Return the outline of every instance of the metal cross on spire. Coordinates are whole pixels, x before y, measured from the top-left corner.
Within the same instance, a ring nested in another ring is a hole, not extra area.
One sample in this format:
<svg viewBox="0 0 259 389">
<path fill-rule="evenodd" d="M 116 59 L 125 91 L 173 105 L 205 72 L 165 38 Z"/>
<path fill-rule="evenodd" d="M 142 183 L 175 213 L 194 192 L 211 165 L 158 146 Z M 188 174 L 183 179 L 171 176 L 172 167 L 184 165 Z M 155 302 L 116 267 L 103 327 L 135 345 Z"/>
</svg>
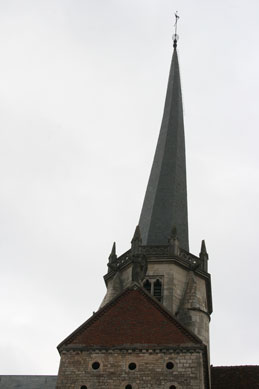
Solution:
<svg viewBox="0 0 259 389">
<path fill-rule="evenodd" d="M 173 46 L 175 49 L 177 46 L 177 41 L 179 38 L 177 34 L 177 26 L 179 18 L 180 18 L 178 14 L 178 11 L 176 11 L 175 14 L 175 25 L 174 23 L 175 32 L 173 36 L 174 45 Z"/>
</svg>

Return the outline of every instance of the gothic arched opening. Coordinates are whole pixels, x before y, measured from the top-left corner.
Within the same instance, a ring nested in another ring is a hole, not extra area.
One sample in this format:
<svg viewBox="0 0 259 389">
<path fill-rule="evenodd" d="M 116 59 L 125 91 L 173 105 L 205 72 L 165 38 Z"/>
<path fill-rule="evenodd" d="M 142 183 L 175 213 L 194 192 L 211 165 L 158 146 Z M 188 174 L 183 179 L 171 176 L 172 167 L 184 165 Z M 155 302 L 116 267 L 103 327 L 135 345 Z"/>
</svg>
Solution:
<svg viewBox="0 0 259 389">
<path fill-rule="evenodd" d="M 162 298 L 162 284 L 160 280 L 158 278 L 154 283 L 154 296 L 157 300 L 161 302 Z"/>
<path fill-rule="evenodd" d="M 145 281 L 143 285 L 144 289 L 146 289 L 150 294 L 151 292 L 151 283 L 148 279 L 146 280 Z"/>
</svg>

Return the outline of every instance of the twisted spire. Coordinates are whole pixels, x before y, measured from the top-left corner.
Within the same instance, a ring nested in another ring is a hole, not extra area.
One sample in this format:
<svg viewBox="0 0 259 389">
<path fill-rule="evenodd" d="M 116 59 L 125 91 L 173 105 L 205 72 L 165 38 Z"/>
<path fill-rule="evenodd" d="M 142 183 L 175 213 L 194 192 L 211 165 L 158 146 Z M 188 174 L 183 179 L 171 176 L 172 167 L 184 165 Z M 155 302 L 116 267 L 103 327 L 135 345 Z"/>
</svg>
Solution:
<svg viewBox="0 0 259 389">
<path fill-rule="evenodd" d="M 187 198 L 185 147 L 184 126 L 181 88 L 178 58 L 176 47 L 175 45 L 172 59 L 162 122 L 159 137 L 149 180 L 141 213 L 139 224 L 143 245 L 166 245 L 173 227 L 176 227 L 180 247 L 189 251 L 188 234 Z"/>
</svg>

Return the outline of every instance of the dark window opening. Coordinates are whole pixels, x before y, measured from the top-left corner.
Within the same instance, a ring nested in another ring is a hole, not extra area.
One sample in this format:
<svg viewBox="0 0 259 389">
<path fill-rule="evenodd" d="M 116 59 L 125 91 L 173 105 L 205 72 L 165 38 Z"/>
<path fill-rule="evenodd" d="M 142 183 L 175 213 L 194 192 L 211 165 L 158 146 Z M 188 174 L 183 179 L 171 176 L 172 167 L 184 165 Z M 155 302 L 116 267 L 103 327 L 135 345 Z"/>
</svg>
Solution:
<svg viewBox="0 0 259 389">
<path fill-rule="evenodd" d="M 157 279 L 154 283 L 154 297 L 159 301 L 161 301 L 162 297 L 162 285 L 161 281 Z"/>
<path fill-rule="evenodd" d="M 135 370 L 136 368 L 136 363 L 133 363 L 133 362 L 128 365 L 129 370 Z"/>
<path fill-rule="evenodd" d="M 174 366 L 175 365 L 171 362 L 167 362 L 166 367 L 167 369 L 172 370 Z M 170 387 L 170 389 L 174 389 L 172 388 Z"/>
<path fill-rule="evenodd" d="M 125 386 L 125 389 L 132 389 L 132 385 L 129 384 Z"/>
<path fill-rule="evenodd" d="M 151 282 L 148 280 L 146 280 L 143 285 L 146 290 L 150 293 L 151 293 Z"/>
<path fill-rule="evenodd" d="M 100 363 L 99 362 L 95 362 L 92 364 L 92 368 L 95 370 L 99 369 L 100 365 Z"/>
<path fill-rule="evenodd" d="M 171 385 L 169 389 L 176 389 L 176 386 L 175 385 Z"/>
<path fill-rule="evenodd" d="M 87 389 L 87 386 L 83 385 L 82 387 L 81 385 L 81 389 Z"/>
</svg>

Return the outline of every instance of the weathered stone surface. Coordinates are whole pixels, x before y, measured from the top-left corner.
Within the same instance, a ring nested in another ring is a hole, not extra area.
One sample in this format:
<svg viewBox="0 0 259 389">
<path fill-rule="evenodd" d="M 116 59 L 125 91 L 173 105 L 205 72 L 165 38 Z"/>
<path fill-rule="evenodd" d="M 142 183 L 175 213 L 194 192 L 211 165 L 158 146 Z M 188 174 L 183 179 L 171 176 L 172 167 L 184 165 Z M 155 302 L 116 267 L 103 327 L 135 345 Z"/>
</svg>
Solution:
<svg viewBox="0 0 259 389">
<path fill-rule="evenodd" d="M 203 359 L 201 351 L 185 352 L 174 353 L 169 351 L 157 352 L 146 350 L 136 352 L 132 351 L 131 352 L 111 350 L 108 352 L 95 352 L 91 351 L 75 352 L 70 351 L 62 353 L 58 379 L 57 384 L 57 389 L 79 389 L 84 385 L 89 389 L 105 388 L 114 389 L 125 389 L 126 385 L 131 384 L 133 389 L 169 389 L 171 385 L 175 385 L 177 389 L 206 389 L 203 368 Z M 100 368 L 95 370 L 91 367 L 94 362 L 100 362 Z M 129 363 L 136 363 L 136 370 L 129 370 Z M 166 366 L 167 362 L 172 362 L 174 366 L 170 371 Z"/>
<path fill-rule="evenodd" d="M 147 268 L 147 260 L 144 254 L 134 254 L 132 257 L 132 281 L 136 282 L 141 285 L 142 282 L 146 274 Z"/>
</svg>

